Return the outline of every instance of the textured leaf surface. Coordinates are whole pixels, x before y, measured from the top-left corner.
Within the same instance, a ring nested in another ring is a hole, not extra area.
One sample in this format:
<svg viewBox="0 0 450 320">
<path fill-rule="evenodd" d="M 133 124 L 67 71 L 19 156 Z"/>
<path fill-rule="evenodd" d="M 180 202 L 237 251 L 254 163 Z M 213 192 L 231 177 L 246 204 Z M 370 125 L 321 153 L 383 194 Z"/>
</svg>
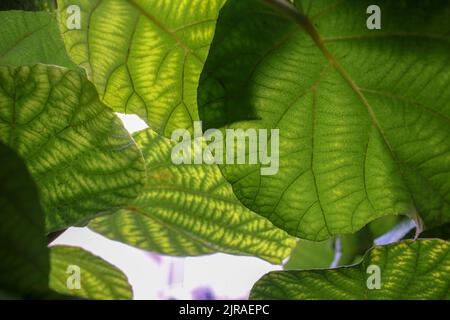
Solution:
<svg viewBox="0 0 450 320">
<path fill-rule="evenodd" d="M 259 166 L 226 166 L 223 171 L 241 201 L 250 209 L 268 218 L 276 225 L 299 237 L 315 240 L 325 239 L 333 235 L 351 233 L 380 216 L 401 214 L 420 215 L 428 228 L 448 222 L 450 217 L 450 54 L 450 1 L 378 1 L 382 14 L 382 30 L 368 30 L 366 9 L 373 2 L 360 0 L 338 1 L 301 1 L 304 14 L 297 11 L 295 20 L 258 0 L 243 1 L 231 0 L 222 9 L 213 43 L 202 76 L 199 89 L 199 113 L 206 127 L 259 128 L 280 128 L 280 169 L 276 176 L 260 176 Z"/>
<path fill-rule="evenodd" d="M 132 292 L 126 276 L 122 272 L 112 265 L 100 258 L 80 248 L 64 246 L 55 246 L 50 248 L 50 256 L 51 268 L 49 287 L 55 291 L 62 294 L 72 295 L 87 299 L 105 300 L 132 299 Z M 80 289 L 68 290 L 67 279 L 74 273 L 70 266 L 78 266 L 80 273 Z"/>
<path fill-rule="evenodd" d="M 217 165 L 174 165 L 171 160 L 171 153 L 174 143 L 150 130 L 146 130 L 135 136 L 138 145 L 142 148 L 148 171 L 148 180 L 144 191 L 132 204 L 128 210 L 122 210 L 113 215 L 97 218 L 89 224 L 90 228 L 108 237 L 143 249 L 171 255 L 192 256 L 220 252 L 258 256 L 271 262 L 280 263 L 295 245 L 295 240 L 263 218 L 243 207 L 233 194 L 231 187 L 223 178 Z"/>
<path fill-rule="evenodd" d="M 0 157 L 1 161 L 0 172 L 0 291 L 12 298 L 27 298 L 36 297 L 44 293 L 48 287 L 49 257 L 46 245 L 44 216 L 39 203 L 38 191 L 22 159 L 10 148 L 0 142 Z"/>
<path fill-rule="evenodd" d="M 257 282 L 252 290 L 251 298 L 256 299 L 450 299 L 448 288 L 450 284 L 450 243 L 440 240 L 419 240 L 417 241 L 406 241 L 386 246 L 375 247 L 367 254 L 362 263 L 356 266 L 325 270 L 291 271 L 272 272 L 266 275 Z M 381 271 L 381 288 L 369 290 L 366 285 L 368 277 L 372 274 L 366 272 L 369 265 L 378 265 Z"/>
<path fill-rule="evenodd" d="M 51 64 L 67 67 L 73 69 L 80 69 L 69 58 L 66 53 L 62 39 L 58 28 L 58 24 L 55 17 L 48 13 L 42 12 L 7 11 L 5 12 L 0 12 L 0 21 L 5 32 L 0 33 L 0 64 L 4 65 L 8 64 L 18 66 L 38 63 Z"/>
<path fill-rule="evenodd" d="M 94 86 L 78 73 L 57 67 L 36 65 L 31 67 L 0 67 L 0 141 L 12 146 L 24 159 L 39 189 L 42 204 L 46 217 L 47 231 L 54 231 L 83 221 L 101 213 L 117 209 L 136 197 L 145 180 L 145 169 L 142 155 L 118 119 L 110 109 L 99 102 Z"/>
<path fill-rule="evenodd" d="M 147 121 L 151 128 L 167 136 L 176 128 L 190 128 L 193 120 L 198 119 L 197 104 L 197 88 L 200 75 L 214 32 L 216 18 L 224 0 L 93 0 L 59 0 L 59 14 L 67 50 L 74 61 L 86 68 L 90 78 L 96 86 L 104 102 L 118 112 L 136 114 Z M 67 7 L 71 5 L 79 5 L 82 11 L 82 30 L 67 30 L 66 23 L 68 16 Z"/>
</svg>

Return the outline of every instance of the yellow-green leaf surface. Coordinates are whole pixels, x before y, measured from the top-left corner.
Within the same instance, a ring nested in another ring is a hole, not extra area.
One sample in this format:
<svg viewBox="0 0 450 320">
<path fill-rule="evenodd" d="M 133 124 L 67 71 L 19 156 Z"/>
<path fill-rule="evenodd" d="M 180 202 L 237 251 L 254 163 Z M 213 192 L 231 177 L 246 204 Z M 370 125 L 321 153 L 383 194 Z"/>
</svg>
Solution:
<svg viewBox="0 0 450 320">
<path fill-rule="evenodd" d="M 369 30 L 366 25 L 368 7 L 374 1 L 358 0 L 332 1 L 327 0 L 297 1 L 298 10 L 284 0 L 229 0 L 223 8 L 217 23 L 215 35 L 199 86 L 199 112 L 206 128 L 217 127 L 279 129 L 279 172 L 272 176 L 261 176 L 259 165 L 225 165 L 222 171 L 231 183 L 238 198 L 250 209 L 268 218 L 276 225 L 293 235 L 313 240 L 321 240 L 336 235 L 353 233 L 371 221 L 385 215 L 407 214 L 420 221 L 419 215 L 428 228 L 450 221 L 450 1 L 376 1 L 381 10 L 382 26 L 380 30 Z"/>
<path fill-rule="evenodd" d="M 96 90 L 93 85 L 77 72 L 57 67 L 38 65 L 15 68 L 0 66 L 0 140 L 12 147 L 23 157 L 39 189 L 42 206 L 46 215 L 47 231 L 53 231 L 84 221 L 97 215 L 117 209 L 135 198 L 145 181 L 145 167 L 141 153 L 112 110 L 99 102 Z"/>
<path fill-rule="evenodd" d="M 251 294 L 252 299 L 390 299 L 450 299 L 449 289 L 450 281 L 450 246 L 448 242 L 441 240 L 419 240 L 417 241 L 405 241 L 386 246 L 374 247 L 365 257 L 362 263 L 351 267 L 324 270 L 288 271 L 271 272 L 260 279 L 253 288 Z M 373 266 L 378 266 L 380 271 L 380 289 L 371 287 L 375 282 L 370 277 L 374 275 Z M 368 281 L 372 290 L 367 286 Z"/>
<path fill-rule="evenodd" d="M 50 279 L 49 284 L 50 288 L 59 293 L 94 300 L 119 300 L 132 298 L 132 291 L 126 276 L 117 268 L 100 258 L 80 248 L 65 246 L 54 246 L 50 248 Z M 76 286 L 75 278 L 79 275 L 80 284 L 78 289 Z M 69 288 L 68 284 L 73 288 Z"/>
<path fill-rule="evenodd" d="M 0 18 L 4 32 L 0 32 L 0 65 L 13 65 L 18 66 L 39 63 L 52 64 L 67 67 L 71 69 L 79 69 L 79 67 L 70 60 L 66 53 L 60 32 L 59 31 L 56 17 L 46 12 L 5 11 L 0 12 Z"/>
<path fill-rule="evenodd" d="M 45 294 L 48 288 L 49 257 L 46 245 L 44 215 L 40 206 L 37 188 L 28 171 L 23 160 L 10 148 L 0 142 L 0 267 L 0 296 L 4 293 L 7 297 L 16 298 L 35 298 Z"/>
<path fill-rule="evenodd" d="M 90 228 L 108 237 L 143 249 L 170 255 L 191 256 L 220 252 L 244 255 L 253 255 L 275 263 L 281 263 L 295 244 L 295 240 L 263 218 L 243 207 L 233 194 L 231 187 L 223 178 L 218 167 L 214 165 L 173 165 L 170 154 L 175 143 L 148 129 L 135 136 L 136 141 L 143 151 L 148 171 L 148 180 L 145 189 L 127 210 L 122 210 L 113 215 L 98 218 L 89 223 Z"/>
<path fill-rule="evenodd" d="M 63 0 L 59 0 L 59 18 L 67 50 L 72 59 L 86 69 L 90 78 L 96 86 L 103 101 L 117 112 L 135 114 L 146 120 L 152 129 L 168 137 L 175 128 L 191 128 L 193 120 L 198 119 L 197 104 L 197 89 L 199 77 L 213 37 L 216 19 L 224 0 Z M 68 30 L 66 22 L 70 16 L 67 12 L 67 8 L 72 5 L 78 5 L 81 9 L 81 30 Z"/>
</svg>

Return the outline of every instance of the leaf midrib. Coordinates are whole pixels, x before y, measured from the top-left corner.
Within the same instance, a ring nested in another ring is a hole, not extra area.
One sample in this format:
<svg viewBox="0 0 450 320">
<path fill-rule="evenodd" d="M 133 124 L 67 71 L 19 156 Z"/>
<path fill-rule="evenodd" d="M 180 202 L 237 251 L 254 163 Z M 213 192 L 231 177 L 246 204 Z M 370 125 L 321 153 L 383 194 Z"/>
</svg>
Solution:
<svg viewBox="0 0 450 320">
<path fill-rule="evenodd" d="M 393 149 L 386 136 L 375 114 L 372 107 L 365 96 L 362 91 L 350 75 L 346 70 L 333 55 L 328 49 L 325 44 L 322 38 L 313 25 L 308 17 L 304 16 L 304 18 L 301 23 L 301 24 L 316 44 L 320 50 L 327 59 L 334 67 L 345 81 L 347 82 L 366 108 L 371 118 L 372 122 L 376 127 L 378 129 L 394 158 L 396 157 L 393 151 Z M 302 15 L 300 12 L 298 14 Z"/>
<path fill-rule="evenodd" d="M 334 37 L 322 38 L 323 42 L 349 41 L 350 40 L 360 40 L 368 39 L 387 38 L 408 37 L 417 38 L 441 41 L 450 44 L 450 39 L 444 35 L 438 34 L 425 33 L 411 32 L 391 32 L 389 33 L 384 33 L 368 35 L 366 34 L 357 35 L 339 36 Z"/>
<path fill-rule="evenodd" d="M 365 96 L 362 91 L 347 71 L 327 48 L 324 40 L 314 26 L 310 18 L 292 6 L 285 0 L 264 0 L 271 5 L 276 7 L 294 20 L 303 30 L 307 32 L 324 56 L 336 70 L 344 80 L 348 83 L 365 107 L 369 114 L 373 125 L 379 132 L 393 159 L 406 186 L 412 202 L 415 208 L 418 207 L 411 191 L 407 185 L 404 175 L 400 167 L 400 162 L 391 145 L 374 112 L 372 107 Z M 419 215 L 416 208 L 415 213 L 413 214 Z"/>
<path fill-rule="evenodd" d="M 373 125 L 378 131 L 383 139 L 384 144 L 386 145 L 402 179 L 407 190 L 414 208 L 415 209 L 407 214 L 415 221 L 421 221 L 423 220 L 418 211 L 417 203 L 412 191 L 408 185 L 401 167 L 401 162 L 395 153 L 393 148 L 388 139 L 372 107 L 368 101 L 361 88 L 356 83 L 351 76 L 327 48 L 322 38 L 308 17 L 305 17 L 305 21 L 308 25 L 306 30 L 323 54 L 345 81 L 349 84 L 351 88 L 356 94 L 365 107 L 369 114 Z M 421 233 L 422 229 L 418 224 L 416 234 Z"/>
</svg>

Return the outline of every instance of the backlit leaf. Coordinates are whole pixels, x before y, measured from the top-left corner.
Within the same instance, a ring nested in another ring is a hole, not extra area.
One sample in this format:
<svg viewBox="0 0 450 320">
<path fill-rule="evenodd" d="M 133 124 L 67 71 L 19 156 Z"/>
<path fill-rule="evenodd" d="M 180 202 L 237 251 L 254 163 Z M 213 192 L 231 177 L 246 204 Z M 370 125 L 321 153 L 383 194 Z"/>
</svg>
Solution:
<svg viewBox="0 0 450 320">
<path fill-rule="evenodd" d="M 108 237 L 143 249 L 170 255 L 193 256 L 219 252 L 257 256 L 274 263 L 281 263 L 295 244 L 295 240 L 263 218 L 243 207 L 233 194 L 231 187 L 223 178 L 217 165 L 176 165 L 172 163 L 171 154 L 174 143 L 150 130 L 146 130 L 134 136 L 138 145 L 142 148 L 147 165 L 148 178 L 145 190 L 126 210 L 122 210 L 113 215 L 97 218 L 89 224 L 90 228 Z"/>
<path fill-rule="evenodd" d="M 0 66 L 0 140 L 12 147 L 23 157 L 39 189 L 42 206 L 46 215 L 47 231 L 54 231 L 77 223 L 81 223 L 97 215 L 115 210 L 136 197 L 145 180 L 145 169 L 142 155 L 114 113 L 110 109 L 99 102 L 94 86 L 78 73 L 57 67 L 35 65 L 16 68 Z"/>
<path fill-rule="evenodd" d="M 382 12 L 382 30 L 368 30 L 366 9 L 373 2 L 364 0 L 332 1 L 325 0 L 299 1 L 305 14 L 287 4 L 286 14 L 258 0 L 230 0 L 223 8 L 199 88 L 199 112 L 206 128 L 216 127 L 280 129 L 280 171 L 274 176 L 261 176 L 259 165 L 225 165 L 222 171 L 231 183 L 238 198 L 250 209 L 268 218 L 275 224 L 293 235 L 313 240 L 320 240 L 341 234 L 353 233 L 371 221 L 385 215 L 407 214 L 420 222 L 420 216 L 428 228 L 450 221 L 450 18 L 450 1 L 376 1 Z M 268 3 L 287 3 L 283 0 L 267 0 Z"/>
<path fill-rule="evenodd" d="M 408 240 L 385 246 L 374 247 L 365 257 L 362 263 L 351 267 L 346 267 L 325 270 L 279 271 L 269 273 L 259 280 L 252 289 L 251 298 L 256 299 L 395 299 L 450 299 L 448 288 L 450 284 L 450 243 L 440 240 L 424 240 L 412 241 Z M 372 266 L 380 267 L 380 289 L 373 288 L 372 277 L 375 273 Z"/>
<path fill-rule="evenodd" d="M 49 285 L 51 289 L 62 294 L 72 295 L 87 299 L 105 300 L 132 299 L 132 292 L 126 276 L 122 272 L 112 265 L 100 258 L 80 248 L 65 246 L 54 246 L 50 248 L 50 254 L 51 268 Z M 78 289 L 76 283 L 78 274 L 80 280 Z M 73 287 L 69 288 L 68 283 Z M 76 278 L 69 279 L 71 276 Z"/>
<path fill-rule="evenodd" d="M 136 114 L 147 121 L 151 128 L 167 136 L 176 128 L 190 128 L 193 120 L 198 119 L 197 104 L 197 89 L 199 77 L 213 37 L 216 18 L 224 0 L 91 0 L 59 0 L 59 16 L 67 50 L 72 59 L 86 69 L 90 78 L 96 86 L 103 102 L 118 112 Z M 81 30 L 68 29 L 66 22 L 71 16 L 67 11 L 68 6 L 78 5 L 81 9 Z"/>
</svg>

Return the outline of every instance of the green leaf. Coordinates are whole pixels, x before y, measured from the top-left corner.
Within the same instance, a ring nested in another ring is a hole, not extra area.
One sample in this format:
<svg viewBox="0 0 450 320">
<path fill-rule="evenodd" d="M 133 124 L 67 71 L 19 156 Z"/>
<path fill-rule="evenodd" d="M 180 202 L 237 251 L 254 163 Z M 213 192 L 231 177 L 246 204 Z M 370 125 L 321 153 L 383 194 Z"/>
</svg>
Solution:
<svg viewBox="0 0 450 320">
<path fill-rule="evenodd" d="M 183 0 L 171 1 L 155 0 L 151 1 L 143 0 L 58 0 L 61 28 L 68 53 L 75 62 L 85 67 L 90 78 L 96 86 L 104 102 L 118 112 L 136 114 L 148 122 L 151 128 L 168 137 L 175 128 L 192 128 L 192 121 L 198 119 L 197 104 L 197 89 L 199 77 L 213 37 L 216 19 L 220 8 L 225 0 Z M 66 25 L 66 20 L 72 16 L 66 12 L 70 5 L 78 5 L 81 9 L 81 30 L 69 30 Z"/>
<path fill-rule="evenodd" d="M 171 153 L 175 143 L 151 130 L 146 130 L 136 135 L 135 139 L 142 150 L 147 164 L 148 178 L 146 188 L 140 195 L 126 210 L 122 210 L 113 215 L 95 219 L 89 225 L 93 230 L 112 239 L 143 249 L 160 253 L 179 256 L 193 256 L 221 252 L 243 255 L 254 255 L 274 263 L 281 263 L 295 244 L 295 240 L 263 218 L 243 207 L 233 194 L 231 187 L 223 178 L 217 165 L 174 165 L 171 159 Z"/>
<path fill-rule="evenodd" d="M 58 29 L 58 24 L 55 17 L 48 13 L 43 12 L 5 11 L 7 12 L 0 12 L 0 19 L 2 22 L 2 26 L 7 32 L 0 33 L 0 65 L 14 65 L 16 66 L 34 64 L 38 63 L 51 64 L 67 67 L 71 69 L 81 71 L 79 67 L 70 60 L 66 53 L 62 39 Z"/>
<path fill-rule="evenodd" d="M 450 221 L 450 66 L 449 62 L 450 32 L 450 3 L 445 1 L 378 1 L 382 14 L 382 30 L 368 30 L 366 9 L 372 1 L 351 0 L 332 3 L 324 0 L 303 2 L 304 15 L 288 4 L 282 12 L 257 0 L 231 0 L 222 8 L 215 35 L 199 86 L 199 112 L 206 128 L 218 127 L 279 129 L 279 173 L 273 176 L 260 175 L 260 165 L 226 165 L 222 170 L 240 200 L 250 209 L 268 218 L 276 225 L 293 235 L 312 240 L 321 240 L 340 234 L 353 233 L 371 221 L 385 215 L 407 214 L 419 222 L 421 217 L 428 228 Z M 282 0 L 269 0 L 268 3 L 287 3 Z"/>
<path fill-rule="evenodd" d="M 3 0 L 0 4 L 0 10 L 27 10 L 34 11 L 43 10 L 47 10 L 49 11 L 54 10 L 54 0 Z"/>
<path fill-rule="evenodd" d="M 50 248 L 50 257 L 51 265 L 50 280 L 49 284 L 50 288 L 59 293 L 64 294 L 77 296 L 83 298 L 95 300 L 107 300 L 132 299 L 132 291 L 126 276 L 122 272 L 112 265 L 100 258 L 80 248 L 64 246 L 54 246 Z M 75 276 L 79 270 L 79 274 L 80 284 L 79 289 L 69 289 L 67 283 L 69 279 L 69 284 L 73 284 L 68 277 Z"/>
<path fill-rule="evenodd" d="M 317 242 L 305 240 L 299 240 L 297 245 L 292 252 L 288 261 L 284 266 L 284 270 L 305 269 L 326 268 L 330 267 L 333 261 L 335 255 L 333 241 L 328 240 L 320 242 Z"/>
<path fill-rule="evenodd" d="M 0 172 L 0 292 L 11 298 L 33 298 L 44 295 L 48 288 L 49 258 L 45 235 L 44 216 L 40 207 L 37 189 L 22 159 L 10 148 L 0 142 L 0 157 L 1 161 Z"/>
<path fill-rule="evenodd" d="M 136 197 L 145 181 L 145 168 L 142 155 L 116 115 L 108 108 L 98 101 L 97 93 L 92 84 L 76 72 L 57 67 L 36 65 L 16 68 L 0 66 L 0 140 L 14 148 L 24 158 L 30 172 L 37 184 L 41 198 L 41 204 L 46 215 L 46 227 L 49 232 L 61 229 L 77 223 L 82 223 L 94 216 L 112 211 L 121 207 Z"/>
<path fill-rule="evenodd" d="M 376 246 L 366 255 L 363 262 L 356 266 L 324 270 L 294 271 L 284 271 L 272 272 L 266 275 L 257 282 L 253 288 L 251 294 L 251 299 L 450 299 L 448 288 L 450 284 L 450 260 L 449 255 L 450 247 L 449 243 L 441 240 L 420 240 L 416 241 L 405 241 L 385 246 Z M 368 289 L 367 283 L 373 284 L 371 277 L 375 274 L 367 267 L 376 265 L 380 268 L 380 289 Z"/>
<path fill-rule="evenodd" d="M 44 214 L 40 205 L 37 187 L 30 174 L 23 159 L 18 156 L 14 150 L 0 142 L 0 157 L 1 161 L 0 172 L 0 300 L 7 299 L 63 299 L 74 298 L 69 295 L 61 295 L 49 289 L 50 260 L 45 233 L 45 223 Z"/>
</svg>

